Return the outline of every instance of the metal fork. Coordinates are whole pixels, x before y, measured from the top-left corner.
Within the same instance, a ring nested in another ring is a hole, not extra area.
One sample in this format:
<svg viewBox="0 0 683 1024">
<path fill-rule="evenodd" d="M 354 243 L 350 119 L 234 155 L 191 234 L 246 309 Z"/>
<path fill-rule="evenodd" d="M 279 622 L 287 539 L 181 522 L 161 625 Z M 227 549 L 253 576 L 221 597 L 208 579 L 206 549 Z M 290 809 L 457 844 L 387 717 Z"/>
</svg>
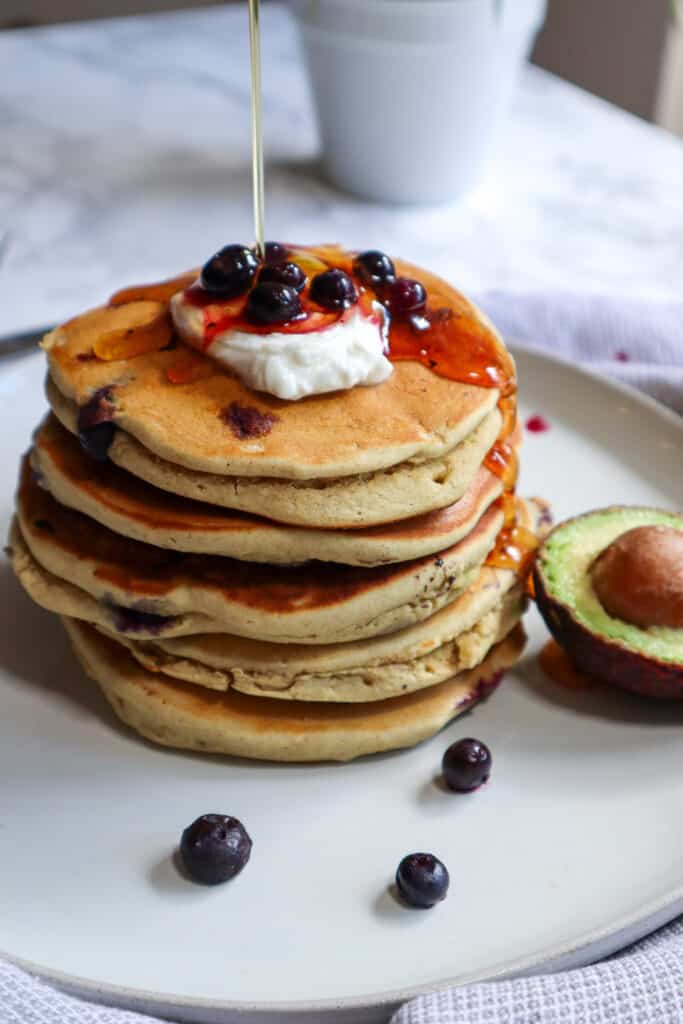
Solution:
<svg viewBox="0 0 683 1024">
<path fill-rule="evenodd" d="M 14 333 L 0 337 L 0 357 L 12 354 L 27 353 L 35 349 L 45 333 L 51 329 L 50 325 L 42 327 Z"/>
</svg>

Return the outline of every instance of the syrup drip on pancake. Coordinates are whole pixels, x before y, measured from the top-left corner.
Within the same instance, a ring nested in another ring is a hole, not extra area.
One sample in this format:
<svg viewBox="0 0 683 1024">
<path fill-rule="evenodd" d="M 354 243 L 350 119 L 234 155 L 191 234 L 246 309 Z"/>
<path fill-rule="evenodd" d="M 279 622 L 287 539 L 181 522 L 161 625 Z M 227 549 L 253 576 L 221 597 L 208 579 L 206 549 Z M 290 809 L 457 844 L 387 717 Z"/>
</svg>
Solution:
<svg viewBox="0 0 683 1024">
<path fill-rule="evenodd" d="M 489 567 L 514 570 L 522 581 L 529 576 L 536 550 L 540 543 L 539 537 L 520 522 L 522 505 L 513 493 L 508 492 L 501 496 L 494 504 L 503 510 L 505 518 L 503 527 L 497 537 L 494 547 L 487 557 L 485 564 Z"/>
<path fill-rule="evenodd" d="M 506 492 L 512 490 L 518 475 L 518 457 L 514 446 L 500 436 L 489 451 L 484 461 L 485 467 L 502 481 Z"/>
</svg>

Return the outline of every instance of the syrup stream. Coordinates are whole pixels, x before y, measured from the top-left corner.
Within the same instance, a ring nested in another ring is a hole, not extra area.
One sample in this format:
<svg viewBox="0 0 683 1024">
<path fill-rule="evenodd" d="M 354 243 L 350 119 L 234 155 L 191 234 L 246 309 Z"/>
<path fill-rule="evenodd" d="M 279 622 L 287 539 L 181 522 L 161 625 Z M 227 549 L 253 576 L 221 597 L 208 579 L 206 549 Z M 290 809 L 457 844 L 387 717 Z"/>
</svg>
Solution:
<svg viewBox="0 0 683 1024">
<path fill-rule="evenodd" d="M 255 235 L 257 254 L 261 260 L 265 260 L 264 195 L 264 172 L 261 93 L 260 23 L 259 0 L 248 0 L 250 43 L 252 147 L 252 182 Z"/>
</svg>

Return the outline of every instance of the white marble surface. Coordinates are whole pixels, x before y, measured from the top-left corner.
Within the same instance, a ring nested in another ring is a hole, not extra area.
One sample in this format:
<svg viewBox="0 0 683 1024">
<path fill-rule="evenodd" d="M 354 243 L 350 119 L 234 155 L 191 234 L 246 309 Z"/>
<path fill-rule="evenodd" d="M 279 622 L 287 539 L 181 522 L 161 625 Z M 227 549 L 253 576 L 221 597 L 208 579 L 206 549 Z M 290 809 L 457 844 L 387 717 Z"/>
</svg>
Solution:
<svg viewBox="0 0 683 1024">
<path fill-rule="evenodd" d="M 101 300 L 113 287 L 170 273 L 202 261 L 221 243 L 251 239 L 247 26 L 244 8 L 202 11 L 0 34 L 0 331 L 50 322 Z M 539 71 L 527 69 L 485 179 L 466 200 L 444 207 L 401 209 L 367 204 L 336 192 L 319 179 L 315 163 L 317 147 L 309 97 L 291 23 L 281 9 L 268 6 L 263 19 L 267 171 L 267 236 L 302 241 L 338 241 L 359 247 L 375 246 L 434 267 L 466 289 L 550 287 L 670 298 L 683 296 L 683 146 L 679 141 Z"/>
</svg>

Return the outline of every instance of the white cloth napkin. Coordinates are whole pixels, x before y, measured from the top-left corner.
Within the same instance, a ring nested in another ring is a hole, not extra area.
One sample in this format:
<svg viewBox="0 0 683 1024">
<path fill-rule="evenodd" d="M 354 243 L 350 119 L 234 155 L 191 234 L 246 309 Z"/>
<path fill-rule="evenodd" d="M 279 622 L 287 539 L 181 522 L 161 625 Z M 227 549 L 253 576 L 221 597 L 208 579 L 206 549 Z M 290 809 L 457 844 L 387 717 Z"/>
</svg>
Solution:
<svg viewBox="0 0 683 1024">
<path fill-rule="evenodd" d="M 521 342 L 529 346 L 547 349 L 572 361 L 584 364 L 596 372 L 611 376 L 642 390 L 683 414 L 683 299 L 679 302 L 645 302 L 626 297 L 587 296 L 561 292 L 509 293 L 492 291 L 479 297 L 479 303 L 508 340 Z"/>
<path fill-rule="evenodd" d="M 621 954 L 591 967 L 554 975 L 467 986 L 418 998 L 395 1013 L 391 1024 L 683 1024 L 683 918 Z M 683 303 L 653 304 L 622 298 L 608 298 L 542 293 L 521 295 L 492 292 L 480 297 L 480 304 L 508 338 L 550 350 L 639 387 L 683 414 Z M 0 962 L 0 1024 L 153 1024 L 151 1017 L 98 1006 L 67 996 L 9 964 Z"/>
<path fill-rule="evenodd" d="M 423 996 L 405 1005 L 392 1017 L 391 1024 L 681 1024 L 683 1020 L 683 919 L 679 919 L 625 952 L 596 965 L 568 972 L 492 983 L 471 985 Z"/>
</svg>

